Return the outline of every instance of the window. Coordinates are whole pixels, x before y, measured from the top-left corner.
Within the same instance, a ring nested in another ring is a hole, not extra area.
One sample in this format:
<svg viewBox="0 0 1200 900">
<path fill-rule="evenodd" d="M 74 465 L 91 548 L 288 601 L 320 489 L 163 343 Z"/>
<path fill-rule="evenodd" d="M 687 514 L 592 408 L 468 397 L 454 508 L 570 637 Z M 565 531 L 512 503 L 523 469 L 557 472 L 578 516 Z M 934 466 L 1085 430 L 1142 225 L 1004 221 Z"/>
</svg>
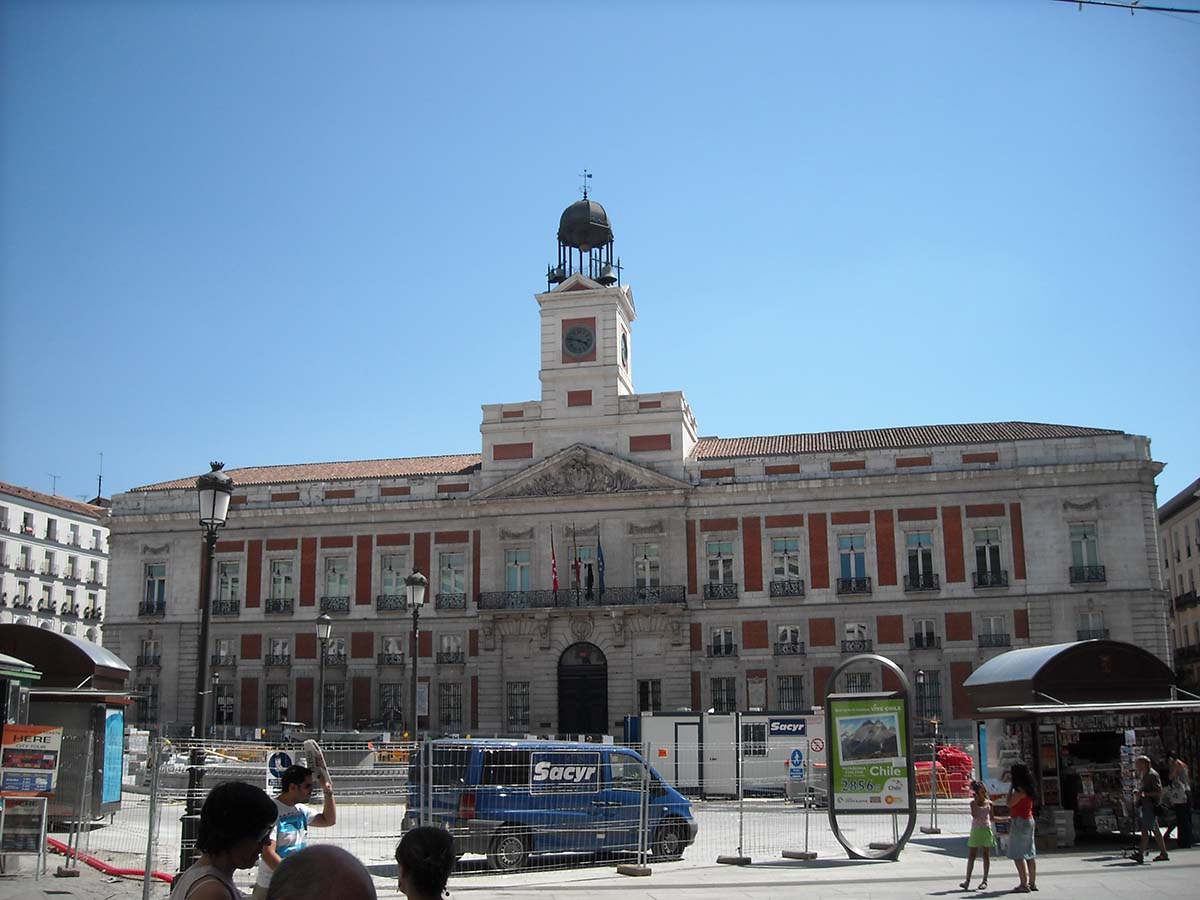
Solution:
<svg viewBox="0 0 1200 900">
<path fill-rule="evenodd" d="M 344 663 L 346 658 L 345 641 L 345 637 L 335 636 L 329 639 L 326 643 L 326 662 L 335 664 Z"/>
<path fill-rule="evenodd" d="M 530 684 L 527 680 L 519 682 L 509 682 L 507 686 L 506 719 L 508 727 L 512 729 L 528 729 L 530 721 Z"/>
<path fill-rule="evenodd" d="M 734 580 L 733 575 L 733 547 L 732 542 L 720 541 L 714 541 L 706 543 L 706 548 L 708 567 L 708 584 L 732 584 Z"/>
<path fill-rule="evenodd" d="M 1192 554 L 1192 549 L 1190 531 L 1190 525 L 1187 523 L 1184 524 L 1184 541 L 1186 556 L 1190 558 Z"/>
<path fill-rule="evenodd" d="M 326 684 L 325 689 L 324 705 L 325 715 L 325 726 L 327 728 L 345 728 L 345 684 Z"/>
<path fill-rule="evenodd" d="M 269 684 L 265 687 L 267 692 L 266 703 L 267 726 L 277 726 L 282 722 L 288 720 L 288 686 L 284 684 Z"/>
<path fill-rule="evenodd" d="M 912 532 L 906 534 L 907 568 L 910 583 L 909 587 L 919 587 L 924 585 L 933 574 L 933 559 L 932 536 L 930 532 Z"/>
<path fill-rule="evenodd" d="M 238 602 L 240 595 L 240 562 L 218 562 L 218 600 L 230 603 Z"/>
<path fill-rule="evenodd" d="M 52 610 L 52 589 L 50 585 L 42 585 L 42 597 L 39 606 L 41 610 Z"/>
<path fill-rule="evenodd" d="M 439 593 L 448 594 L 465 594 L 465 554 L 461 552 L 445 552 L 440 554 L 439 567 Z"/>
<path fill-rule="evenodd" d="M 404 718 L 405 701 L 404 687 L 403 683 L 380 683 L 379 688 L 379 716 L 389 730 L 397 723 L 403 722 Z"/>
<path fill-rule="evenodd" d="M 234 688 L 232 684 L 221 682 L 216 685 L 214 702 L 215 708 L 216 724 L 220 726 L 227 726 L 233 724 L 233 706 L 234 702 L 233 693 Z"/>
<path fill-rule="evenodd" d="M 464 661 L 462 634 L 441 634 L 439 640 L 440 647 L 437 657 L 437 662 L 454 663 Z"/>
<path fill-rule="evenodd" d="M 139 657 L 139 665 L 147 666 L 158 665 L 161 660 L 161 651 L 159 639 L 142 639 Z"/>
<path fill-rule="evenodd" d="M 34 517 L 32 512 L 25 512 L 23 515 L 22 533 L 29 535 L 34 535 Z"/>
<path fill-rule="evenodd" d="M 383 638 L 382 643 L 382 652 L 387 660 L 393 662 L 403 662 L 404 644 L 403 639 L 397 636 Z"/>
<path fill-rule="evenodd" d="M 293 561 L 289 559 L 272 559 L 269 567 L 270 575 L 270 592 L 269 599 L 278 601 L 294 599 Z"/>
<path fill-rule="evenodd" d="M 936 670 L 922 670 L 921 674 L 916 680 L 916 712 L 918 720 L 918 728 L 922 730 L 932 730 L 932 719 L 941 719 L 941 701 L 940 672 Z"/>
<path fill-rule="evenodd" d="M 1099 565 L 1098 558 L 1098 546 L 1096 536 L 1096 529 L 1094 524 L 1072 524 L 1070 528 L 1070 537 L 1072 557 L 1072 567 L 1094 567 Z"/>
<path fill-rule="evenodd" d="M 32 571 L 32 548 L 23 544 L 20 549 L 18 567 L 25 571 Z"/>
<path fill-rule="evenodd" d="M 981 633 L 984 635 L 1007 635 L 1007 628 L 1005 617 L 1000 615 L 985 615 L 981 617 Z"/>
<path fill-rule="evenodd" d="M 7 531 L 9 527 L 8 516 L 8 508 L 4 506 L 0 506 L 0 530 Z"/>
<path fill-rule="evenodd" d="M 743 723 L 741 730 L 742 753 L 744 757 L 765 757 L 767 753 L 766 723 Z"/>
<path fill-rule="evenodd" d="M 91 549 L 96 550 L 103 550 L 102 546 L 101 529 L 92 529 L 91 536 Z"/>
<path fill-rule="evenodd" d="M 790 537 L 772 539 L 772 554 L 773 580 L 780 581 L 798 580 L 800 576 L 799 542 L 797 538 Z"/>
<path fill-rule="evenodd" d="M 715 627 L 711 629 L 710 656 L 736 656 L 736 644 L 734 638 L 734 632 L 733 628 Z"/>
<path fill-rule="evenodd" d="M 98 617 L 100 616 L 102 611 L 98 604 L 98 594 L 90 592 L 87 595 L 87 601 L 88 607 L 92 612 L 93 616 Z"/>
<path fill-rule="evenodd" d="M 99 561 L 92 559 L 89 563 L 89 568 L 88 581 L 95 584 L 100 583 L 102 579 L 100 565 Z M 163 582 L 165 587 L 165 565 L 162 565 L 164 576 Z"/>
<path fill-rule="evenodd" d="M 47 518 L 46 522 L 45 537 L 46 540 L 57 540 L 57 521 L 52 518 Z"/>
<path fill-rule="evenodd" d="M 785 711 L 799 711 L 804 708 L 803 697 L 802 675 L 779 675 L 778 680 L 778 693 L 777 704 L 779 709 Z"/>
<path fill-rule="evenodd" d="M 778 652 L 782 654 L 797 654 L 801 646 L 800 627 L 795 625 L 780 625 L 777 630 Z"/>
<path fill-rule="evenodd" d="M 839 535 L 838 540 L 841 574 L 842 579 L 857 579 L 866 577 L 865 558 L 865 535 L 857 534 L 853 535 Z"/>
<path fill-rule="evenodd" d="M 45 550 L 43 556 L 43 566 L 42 570 L 43 574 L 51 575 L 54 574 L 55 558 L 54 552 L 49 550 Z"/>
<path fill-rule="evenodd" d="M 79 574 L 78 560 L 78 556 L 68 556 L 65 574 L 66 577 L 73 580 L 78 578 Z"/>
<path fill-rule="evenodd" d="M 938 640 L 936 634 L 936 624 L 934 619 L 928 618 L 919 618 L 914 621 L 913 630 L 913 649 L 934 649 L 938 647 Z"/>
<path fill-rule="evenodd" d="M 145 579 L 144 602 L 147 607 L 153 609 L 162 609 L 165 605 L 166 571 L 166 565 L 161 563 L 154 563 L 145 565 Z M 94 576 L 96 564 L 93 560 L 91 565 Z M 95 582 L 95 577 L 90 577 L 89 580 Z"/>
<path fill-rule="evenodd" d="M 325 559 L 324 572 L 324 597 L 349 597 L 348 557 L 330 557 Z"/>
<path fill-rule="evenodd" d="M 639 712 L 657 712 L 661 710 L 661 680 L 657 679 L 638 680 Z"/>
<path fill-rule="evenodd" d="M 76 590 L 65 590 L 65 610 L 72 614 L 77 614 L 76 603 Z"/>
<path fill-rule="evenodd" d="M 19 603 L 24 606 L 28 605 L 30 600 L 29 589 L 29 583 L 26 581 L 18 581 L 18 587 L 17 598 Z"/>
<path fill-rule="evenodd" d="M 628 790 L 639 790 L 643 781 L 645 770 L 644 765 L 628 753 L 612 752 L 609 757 L 611 770 L 610 774 L 611 782 L 614 788 Z"/>
<path fill-rule="evenodd" d="M 1004 583 L 1001 561 L 1000 532 L 998 528 L 974 529 L 974 539 L 976 562 L 976 584 L 980 586 L 1000 585 Z"/>
<path fill-rule="evenodd" d="M 269 657 L 278 662 L 290 660 L 290 640 L 287 638 L 280 638 L 272 637 L 269 643 L 270 650 Z"/>
<path fill-rule="evenodd" d="M 867 672 L 848 672 L 843 677 L 845 693 L 868 693 L 872 690 L 871 683 L 871 673 Z"/>
<path fill-rule="evenodd" d="M 868 626 L 864 623 L 859 623 L 851 622 L 844 625 L 844 630 L 845 640 L 850 641 L 866 641 Z"/>
<path fill-rule="evenodd" d="M 485 749 L 480 779 L 481 784 L 492 786 L 528 786 L 532 761 L 531 750 Z M 461 763 L 456 759 L 448 759 L 440 766 L 436 764 L 441 761 L 435 753 L 432 779 L 438 784 L 439 772 L 455 775 L 453 781 L 447 779 L 445 783 L 457 787 L 469 761 L 472 751 L 468 749 L 462 752 L 467 756 Z M 589 754 L 587 758 L 598 760 L 599 754 Z"/>
<path fill-rule="evenodd" d="M 530 553 L 528 549 L 505 550 L 505 582 L 507 591 L 529 591 L 531 587 Z"/>
<path fill-rule="evenodd" d="M 222 661 L 231 662 L 235 660 L 235 639 L 231 638 L 218 638 L 215 643 L 215 654 L 218 660 Z"/>
<path fill-rule="evenodd" d="M 389 554 L 381 557 L 381 586 L 383 595 L 406 597 L 406 586 L 404 581 L 408 573 L 407 554 Z"/>
<path fill-rule="evenodd" d="M 80 528 L 78 524 L 74 523 L 69 525 L 69 543 L 76 547 L 80 546 Z"/>
<path fill-rule="evenodd" d="M 1081 610 L 1079 614 L 1079 632 L 1077 636 L 1079 640 L 1100 639 L 1107 638 L 1107 632 L 1105 628 L 1103 612 L 1098 610 Z"/>
<path fill-rule="evenodd" d="M 732 677 L 719 677 L 711 679 L 712 703 L 712 708 L 715 713 L 730 713 L 736 711 L 736 679 Z"/>
<path fill-rule="evenodd" d="M 587 575 L 590 568 L 593 574 L 593 583 L 595 579 L 597 570 L 596 565 L 595 548 L 591 546 L 580 546 L 575 549 L 575 557 L 578 561 L 578 567 L 573 561 L 570 566 L 570 586 L 574 589 L 585 589 L 587 582 Z M 575 577 L 578 570 L 578 578 Z"/>
<path fill-rule="evenodd" d="M 455 730 L 462 724 L 462 684 L 457 682 L 439 683 L 438 700 L 439 715 L 438 720 L 441 728 Z"/>
<path fill-rule="evenodd" d="M 635 579 L 635 588 L 655 588 L 660 586 L 660 549 L 657 543 L 634 544 L 633 552 Z"/>
<path fill-rule="evenodd" d="M 159 697 L 158 684 L 151 682 L 145 682 L 137 685 L 136 692 L 140 695 L 137 699 L 137 723 L 144 726 L 156 724 L 159 716 Z"/>
</svg>

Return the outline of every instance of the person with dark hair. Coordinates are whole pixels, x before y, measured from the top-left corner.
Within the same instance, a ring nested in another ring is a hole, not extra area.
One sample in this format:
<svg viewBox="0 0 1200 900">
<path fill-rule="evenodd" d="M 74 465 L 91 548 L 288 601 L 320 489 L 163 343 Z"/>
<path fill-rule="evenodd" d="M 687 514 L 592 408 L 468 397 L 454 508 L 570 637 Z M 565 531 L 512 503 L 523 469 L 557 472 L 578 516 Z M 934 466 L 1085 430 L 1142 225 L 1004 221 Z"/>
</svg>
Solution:
<svg viewBox="0 0 1200 900">
<path fill-rule="evenodd" d="M 171 900 L 243 900 L 244 896 L 235 885 L 232 878 L 235 869 L 247 869 L 254 866 L 273 829 L 276 818 L 276 804 L 262 789 L 243 782 L 226 782 L 213 788 L 205 800 L 200 815 L 197 844 L 202 854 L 172 885 Z"/>
<path fill-rule="evenodd" d="M 322 754 L 315 760 L 316 768 L 322 775 L 323 805 L 319 813 L 305 803 L 311 796 L 314 783 L 314 769 L 300 765 L 289 766 L 281 775 L 281 792 L 275 801 L 278 814 L 278 822 L 270 837 L 270 841 L 263 849 L 252 896 L 253 900 L 266 900 L 273 873 L 287 855 L 300 851 L 305 846 L 309 827 L 332 827 L 336 822 L 336 804 Z"/>
<path fill-rule="evenodd" d="M 444 829 L 431 826 L 423 826 L 412 829 L 403 835 L 395 854 L 398 866 L 399 890 L 410 900 L 440 900 L 446 891 L 447 880 L 455 862 L 454 841 L 452 835 Z"/>
<path fill-rule="evenodd" d="M 1142 755 L 1134 758 L 1135 771 L 1139 780 L 1139 788 L 1133 793 L 1136 806 L 1135 820 L 1140 830 L 1140 845 L 1135 860 L 1139 864 L 1144 863 L 1151 833 L 1160 851 L 1154 861 L 1167 861 L 1169 857 L 1166 850 L 1165 842 L 1157 821 L 1157 808 L 1162 800 L 1163 788 L 1161 776 L 1154 770 L 1149 757 Z"/>
<path fill-rule="evenodd" d="M 1015 864 L 1020 882 L 1014 892 L 1038 891 L 1036 880 L 1036 859 L 1034 817 L 1034 810 L 1037 794 L 1032 775 L 1025 764 L 1016 763 L 1010 769 L 1010 790 L 1008 798 L 1009 818 L 1009 829 L 1007 855 Z"/>
<path fill-rule="evenodd" d="M 1164 791 L 1164 804 L 1173 807 L 1176 819 L 1176 823 L 1164 832 L 1164 843 L 1170 836 L 1172 828 L 1177 828 L 1178 839 L 1177 846 L 1181 848 L 1190 848 L 1194 841 L 1193 837 L 1190 782 L 1187 764 L 1174 751 L 1168 750 L 1165 755 L 1168 769 L 1168 782 Z"/>
<path fill-rule="evenodd" d="M 982 854 L 983 878 L 979 885 L 980 891 L 987 888 L 990 865 L 990 854 L 995 845 L 995 838 L 992 828 L 993 811 L 992 804 L 986 787 L 980 781 L 974 780 L 969 783 L 973 798 L 970 804 L 972 819 L 968 842 L 968 857 L 965 881 L 959 884 L 962 889 L 969 890 L 971 876 L 977 854 Z"/>
<path fill-rule="evenodd" d="M 340 900 L 377 900 L 377 893 L 372 877 L 364 865 L 348 851 L 331 844 L 319 844 L 287 855 L 275 870 L 266 895 L 267 900 L 325 900 L 336 897 Z"/>
</svg>

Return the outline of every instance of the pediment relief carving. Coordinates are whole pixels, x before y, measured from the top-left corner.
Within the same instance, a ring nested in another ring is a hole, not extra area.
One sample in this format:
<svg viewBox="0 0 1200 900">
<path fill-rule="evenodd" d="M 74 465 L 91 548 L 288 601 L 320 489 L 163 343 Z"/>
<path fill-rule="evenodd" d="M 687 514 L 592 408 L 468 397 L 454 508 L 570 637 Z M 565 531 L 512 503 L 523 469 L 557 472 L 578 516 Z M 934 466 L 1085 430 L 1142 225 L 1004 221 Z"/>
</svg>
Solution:
<svg viewBox="0 0 1200 900">
<path fill-rule="evenodd" d="M 479 497 L 494 498 L 550 497 L 635 491 L 683 489 L 689 487 L 684 483 L 577 443 L 559 454 L 495 487 L 493 491 L 483 491 Z"/>
</svg>

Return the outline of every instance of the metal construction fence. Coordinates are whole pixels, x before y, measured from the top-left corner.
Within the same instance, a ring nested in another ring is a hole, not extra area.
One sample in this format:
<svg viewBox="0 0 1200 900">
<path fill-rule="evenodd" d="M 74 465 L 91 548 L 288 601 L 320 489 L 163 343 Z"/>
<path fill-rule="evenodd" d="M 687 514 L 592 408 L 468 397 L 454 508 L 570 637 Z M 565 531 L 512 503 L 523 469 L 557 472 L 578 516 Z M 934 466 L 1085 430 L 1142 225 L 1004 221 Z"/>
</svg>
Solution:
<svg viewBox="0 0 1200 900">
<path fill-rule="evenodd" d="M 350 850 L 380 879 L 394 878 L 394 851 L 404 830 L 417 824 L 435 824 L 454 833 L 460 857 L 453 879 L 498 872 L 671 863 L 680 859 L 710 863 L 719 857 L 776 859 L 785 851 L 808 851 L 823 857 L 845 854 L 829 827 L 823 766 L 807 764 L 801 777 L 781 759 L 777 767 L 765 767 L 746 744 L 730 745 L 740 777 L 706 778 L 684 798 L 653 768 L 663 760 L 646 758 L 641 746 L 523 741 L 508 745 L 488 741 L 442 740 L 422 744 L 328 743 L 323 746 L 337 805 L 336 825 L 310 832 L 312 842 L 331 842 Z M 243 780 L 268 789 L 268 760 L 282 748 L 304 763 L 302 747 L 248 742 L 173 742 L 153 737 L 127 754 L 120 810 L 106 815 L 95 815 L 90 801 L 95 765 L 89 764 L 67 791 L 68 811 L 51 818 L 51 852 L 76 851 L 87 863 L 129 875 L 147 872 L 162 883 L 179 868 L 191 750 L 204 750 L 204 793 L 223 781 Z M 892 842 L 906 825 L 900 816 L 839 814 L 839 829 L 858 846 Z M 919 800 L 919 825 L 939 828 L 943 835 L 967 835 L 971 821 L 967 801 L 939 796 L 935 812 L 928 800 Z M 727 748 L 681 748 L 708 755 Z M 323 802 L 318 790 L 311 803 Z"/>
</svg>

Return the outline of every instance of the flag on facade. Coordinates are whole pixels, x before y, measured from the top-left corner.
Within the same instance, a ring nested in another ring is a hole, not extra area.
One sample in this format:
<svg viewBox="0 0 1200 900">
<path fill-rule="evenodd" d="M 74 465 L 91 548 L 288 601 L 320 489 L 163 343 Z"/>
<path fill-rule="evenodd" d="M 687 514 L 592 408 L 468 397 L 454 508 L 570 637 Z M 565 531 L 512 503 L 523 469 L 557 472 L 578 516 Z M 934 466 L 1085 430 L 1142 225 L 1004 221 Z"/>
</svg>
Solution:
<svg viewBox="0 0 1200 900">
<path fill-rule="evenodd" d="M 553 591 L 557 592 L 559 588 L 556 558 L 554 545 L 553 532 L 552 528 L 551 539 L 552 563 L 552 587 Z"/>
<path fill-rule="evenodd" d="M 597 525 L 597 565 L 598 585 L 600 594 L 603 595 L 605 588 L 605 563 L 601 543 L 599 525 Z"/>
<path fill-rule="evenodd" d="M 573 554 L 574 558 L 572 563 L 574 574 L 574 584 L 577 590 L 582 584 L 581 575 L 581 562 L 578 551 L 578 546 L 575 537 L 575 526 L 572 524 Z"/>
</svg>

